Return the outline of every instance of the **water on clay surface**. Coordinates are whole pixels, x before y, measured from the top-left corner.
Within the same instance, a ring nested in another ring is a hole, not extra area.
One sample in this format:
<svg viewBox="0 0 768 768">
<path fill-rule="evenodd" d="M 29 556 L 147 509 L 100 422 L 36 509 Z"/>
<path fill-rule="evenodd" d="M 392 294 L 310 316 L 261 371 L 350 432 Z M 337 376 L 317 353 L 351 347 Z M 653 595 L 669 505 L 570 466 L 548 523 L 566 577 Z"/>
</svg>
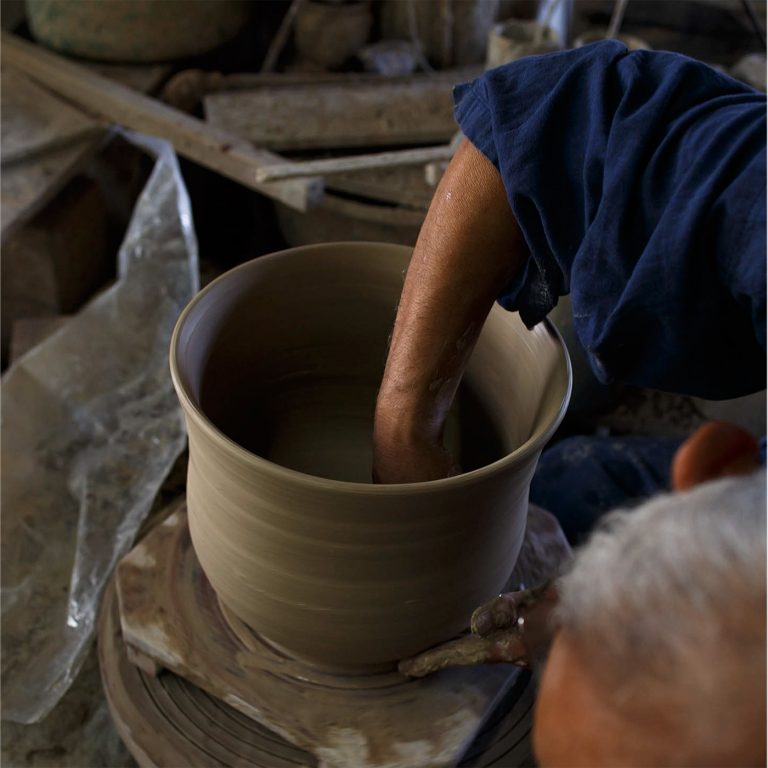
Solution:
<svg viewBox="0 0 768 768">
<path fill-rule="evenodd" d="M 222 399 L 218 387 L 203 387 L 202 408 L 215 425 L 227 436 L 249 451 L 280 465 L 318 477 L 366 483 L 371 482 L 373 413 L 378 383 L 362 382 L 358 377 L 318 379 L 297 375 L 282 382 L 280 386 L 265 389 L 243 377 Z M 496 461 L 508 451 L 479 399 L 468 385 L 462 385 L 447 423 L 445 443 L 464 471 L 469 471 Z"/>
</svg>

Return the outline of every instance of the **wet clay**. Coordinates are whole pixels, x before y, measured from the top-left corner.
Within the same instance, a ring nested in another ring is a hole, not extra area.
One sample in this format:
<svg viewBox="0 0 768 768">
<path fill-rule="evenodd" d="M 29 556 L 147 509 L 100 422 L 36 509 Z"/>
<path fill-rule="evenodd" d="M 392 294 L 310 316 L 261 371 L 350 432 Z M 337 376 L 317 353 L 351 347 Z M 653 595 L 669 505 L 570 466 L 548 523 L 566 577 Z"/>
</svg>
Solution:
<svg viewBox="0 0 768 768">
<path fill-rule="evenodd" d="M 258 633 L 293 656 L 328 670 L 366 673 L 391 669 L 397 661 L 455 635 L 465 627 L 472 609 L 500 590 L 513 567 L 522 541 L 529 483 L 540 450 L 563 416 L 570 390 L 570 368 L 561 340 L 546 322 L 528 332 L 516 315 L 494 307 L 475 348 L 452 424 L 466 473 L 440 481 L 390 486 L 370 485 L 373 410 L 410 248 L 380 244 L 345 243 L 301 247 L 253 260 L 220 277 L 195 298 L 178 321 L 171 347 L 172 374 L 186 417 L 190 442 L 188 497 L 190 532 L 200 563 L 224 606 Z"/>
<path fill-rule="evenodd" d="M 238 663 L 245 669 L 251 668 L 281 676 L 303 683 L 341 690 L 357 690 L 387 688 L 406 683 L 406 678 L 397 671 L 374 674 L 333 674 L 303 663 L 267 641 L 236 616 L 219 599 L 219 608 L 223 620 L 245 650 L 238 655 Z"/>
</svg>

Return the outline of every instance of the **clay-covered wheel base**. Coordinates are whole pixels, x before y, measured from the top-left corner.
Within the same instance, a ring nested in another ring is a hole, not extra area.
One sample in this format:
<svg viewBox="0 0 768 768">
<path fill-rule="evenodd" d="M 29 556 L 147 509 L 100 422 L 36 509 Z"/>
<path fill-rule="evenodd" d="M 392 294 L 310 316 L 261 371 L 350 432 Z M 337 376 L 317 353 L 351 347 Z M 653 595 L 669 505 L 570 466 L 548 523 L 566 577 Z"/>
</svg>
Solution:
<svg viewBox="0 0 768 768">
<path fill-rule="evenodd" d="M 154 678 L 129 662 L 121 636 L 117 600 L 112 582 L 105 593 L 99 624 L 99 656 L 102 678 L 109 706 L 118 731 L 129 749 L 142 768 L 184 765 L 193 768 L 248 765 L 257 768 L 290 768 L 294 766 L 317 766 L 315 758 L 223 702 L 214 698 L 187 681 L 167 671 Z M 530 735 L 534 690 L 530 675 L 521 675 L 515 684 L 505 695 L 462 761 L 463 766 L 514 768 L 533 765 L 530 744 Z"/>
</svg>

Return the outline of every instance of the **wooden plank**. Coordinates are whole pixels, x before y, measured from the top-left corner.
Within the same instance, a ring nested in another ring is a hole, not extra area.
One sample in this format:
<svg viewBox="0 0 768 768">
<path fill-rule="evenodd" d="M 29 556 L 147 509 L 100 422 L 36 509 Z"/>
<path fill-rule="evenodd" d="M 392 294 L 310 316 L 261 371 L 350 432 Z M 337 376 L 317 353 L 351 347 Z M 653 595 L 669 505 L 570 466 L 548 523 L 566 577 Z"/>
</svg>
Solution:
<svg viewBox="0 0 768 768">
<path fill-rule="evenodd" d="M 399 167 L 373 169 L 336 174 L 327 179 L 326 187 L 328 192 L 338 191 L 381 202 L 395 203 L 401 206 L 425 212 L 428 208 L 434 193 L 434 188 L 426 182 L 423 168 L 419 166 L 397 166 Z"/>
<path fill-rule="evenodd" d="M 264 150 L 254 148 L 247 142 L 227 131 L 180 112 L 159 102 L 98 75 L 57 55 L 3 32 L 1 53 L 2 60 L 21 70 L 41 84 L 85 109 L 108 120 L 138 131 L 161 137 L 171 142 L 178 153 L 250 188 L 300 210 L 305 210 L 318 202 L 322 195 L 322 178 L 306 178 L 274 182 L 256 182 L 255 173 L 266 165 L 283 162 L 283 158 Z"/>
<path fill-rule="evenodd" d="M 65 188 L 29 222 L 4 240 L 0 257 L 0 339 L 4 353 L 18 320 L 75 312 L 114 275 L 114 255 L 108 249 L 108 214 L 105 201 L 97 184 L 81 175 L 68 182 Z M 40 163 L 24 163 L 14 175 L 26 177 L 25 169 L 36 171 Z M 1 181 L 5 190 L 7 173 L 4 169 Z"/>
<path fill-rule="evenodd" d="M 2 137 L 2 151 L 3 171 L 0 177 L 0 239 L 5 244 L 13 233 L 47 204 L 77 172 L 81 170 L 101 146 L 105 133 L 97 124 L 17 72 L 4 67 L 0 76 L 2 84 L 2 108 L 0 112 L 0 133 Z"/>
<path fill-rule="evenodd" d="M 0 151 L 3 167 L 0 196 L 0 239 L 4 243 L 21 226 L 38 212 L 86 165 L 102 146 L 106 133 L 104 126 L 87 116 L 19 72 L 6 67 L 2 71 L 2 145 Z M 168 65 L 134 65 L 87 64 L 95 70 L 126 85 L 143 90 L 156 88 L 169 71 Z"/>
<path fill-rule="evenodd" d="M 211 94 L 204 98 L 206 117 L 211 123 L 266 147 L 276 150 L 287 150 L 438 143 L 448 142 L 457 130 L 453 115 L 452 87 L 448 81 L 418 80 L 395 84 L 367 83 L 337 85 L 294 86 L 249 92 L 226 92 Z"/>
<path fill-rule="evenodd" d="M 2 104 L 0 110 L 0 134 L 3 140 L 0 154 L 3 164 L 3 171 L 0 177 L 0 240 L 5 243 L 10 235 L 46 205 L 96 152 L 106 133 L 96 123 L 16 71 L 4 67 L 0 75 L 2 90 Z"/>
<path fill-rule="evenodd" d="M 73 176 L 81 170 L 96 153 L 101 144 L 101 140 L 83 139 L 72 145 L 53 150 L 31 162 L 17 164 L 3 170 L 0 176 L 0 241 L 4 244 L 17 229 L 43 208 L 64 186 Z"/>
<path fill-rule="evenodd" d="M 174 69 L 171 64 L 120 64 L 108 62 L 83 62 L 81 64 L 92 71 L 131 89 L 150 95 L 154 94 Z"/>
<path fill-rule="evenodd" d="M 49 149 L 65 146 L 96 132 L 102 132 L 102 128 L 80 111 L 36 85 L 33 81 L 10 69 L 4 68 L 0 75 L 0 158 L 4 166 L 42 153 Z"/>
<path fill-rule="evenodd" d="M 346 86 L 357 84 L 385 85 L 419 83 L 442 83 L 449 87 L 458 83 L 467 82 L 481 76 L 483 69 L 476 67 L 463 67 L 415 75 L 404 75 L 388 76 L 370 73 L 297 72 L 289 73 L 238 73 L 225 75 L 220 72 L 197 69 L 184 70 L 171 77 L 163 88 L 162 97 L 169 104 L 184 111 L 192 111 L 207 93 L 250 91 L 273 88 L 328 85 Z"/>
<path fill-rule="evenodd" d="M 219 72 L 211 72 L 200 70 L 184 70 L 172 79 L 193 76 L 201 81 L 204 92 L 237 91 L 247 91 L 265 88 L 328 85 L 346 85 L 354 84 L 389 85 L 420 83 L 444 83 L 450 86 L 475 79 L 483 73 L 483 67 L 462 67 L 408 75 L 386 75 L 364 72 L 347 72 L 343 73 L 331 72 L 238 73 L 224 75 Z"/>
<path fill-rule="evenodd" d="M 357 155 L 278 164 L 264 168 L 257 172 L 257 180 L 262 181 L 318 175 L 329 175 L 353 171 L 411 165 L 419 165 L 437 161 L 449 161 L 455 151 L 452 145 L 405 150 Z"/>
</svg>

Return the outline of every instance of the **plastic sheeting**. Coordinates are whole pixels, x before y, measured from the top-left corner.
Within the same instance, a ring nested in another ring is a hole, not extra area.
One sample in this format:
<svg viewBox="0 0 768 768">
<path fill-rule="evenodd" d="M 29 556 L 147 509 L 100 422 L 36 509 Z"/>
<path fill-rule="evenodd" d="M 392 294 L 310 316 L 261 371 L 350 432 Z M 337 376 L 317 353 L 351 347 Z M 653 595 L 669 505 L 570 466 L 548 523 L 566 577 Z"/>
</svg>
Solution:
<svg viewBox="0 0 768 768">
<path fill-rule="evenodd" d="M 128 133 L 125 138 L 157 157 L 155 167 L 137 202 L 118 256 L 118 280 L 70 321 L 11 368 L 2 384 L 2 717 L 24 723 L 37 722 L 54 707 L 75 678 L 93 638 L 100 595 L 117 561 L 129 548 L 165 476 L 185 445 L 184 424 L 170 380 L 167 360 L 171 333 L 178 315 L 198 288 L 197 248 L 189 199 L 170 144 Z"/>
</svg>

